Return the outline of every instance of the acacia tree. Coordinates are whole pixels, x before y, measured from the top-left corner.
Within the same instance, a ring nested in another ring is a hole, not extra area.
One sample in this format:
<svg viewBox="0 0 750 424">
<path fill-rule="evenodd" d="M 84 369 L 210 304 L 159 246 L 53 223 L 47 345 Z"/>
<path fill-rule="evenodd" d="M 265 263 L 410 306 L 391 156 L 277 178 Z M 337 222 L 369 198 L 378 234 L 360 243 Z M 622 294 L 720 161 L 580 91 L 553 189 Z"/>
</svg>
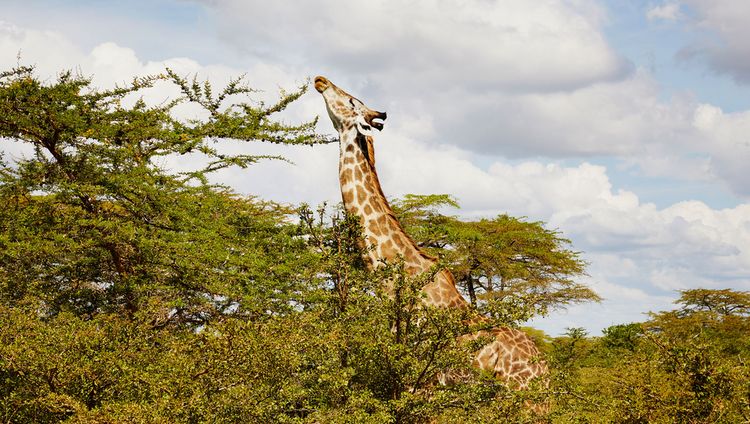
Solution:
<svg viewBox="0 0 750 424">
<path fill-rule="evenodd" d="M 676 303 L 683 305 L 681 311 L 682 315 L 688 315 L 699 312 L 705 312 L 719 315 L 723 317 L 736 316 L 746 316 L 750 315 L 750 292 L 727 289 L 691 289 L 681 291 L 681 295 Z"/>
<path fill-rule="evenodd" d="M 313 132 L 315 121 L 294 125 L 280 123 L 275 117 L 307 90 L 304 86 L 269 105 L 252 101 L 253 90 L 240 78 L 232 80 L 217 93 L 209 82 L 189 81 L 168 69 L 162 74 L 134 79 L 130 84 L 109 90 L 93 89 L 89 78 L 63 71 L 53 83 L 40 80 L 28 66 L 0 73 L 0 137 L 33 146 L 33 155 L 0 164 L 0 298 L 4 302 L 34 297 L 48 315 L 68 310 L 88 317 L 101 312 L 123 312 L 132 317 L 148 305 L 159 304 L 160 319 L 197 325 L 220 313 L 260 313 L 270 306 L 258 304 L 256 295 L 273 292 L 292 292 L 296 266 L 287 266 L 281 255 L 296 245 L 292 237 L 274 237 L 287 231 L 277 225 L 288 210 L 272 204 L 239 197 L 206 181 L 211 173 L 229 166 L 245 167 L 268 156 L 224 153 L 220 147 L 223 139 L 292 144 L 314 144 L 328 141 Z M 176 85 L 182 96 L 162 104 L 149 105 L 138 97 L 157 84 Z M 174 107 L 184 103 L 196 104 L 206 112 L 204 119 L 180 120 L 173 115 Z M 164 158 L 190 154 L 196 166 L 181 173 L 163 168 Z M 276 296 L 276 306 L 283 307 L 283 296 Z M 254 285 L 256 278 L 267 283 Z M 252 305 L 242 298 L 253 297 Z"/>
<path fill-rule="evenodd" d="M 468 296 L 472 304 L 499 318 L 512 322 L 525 321 L 535 315 L 545 315 L 552 309 L 587 301 L 598 301 L 599 297 L 585 285 L 575 282 L 574 278 L 583 275 L 586 264 L 580 257 L 580 253 L 570 249 L 570 241 L 560 236 L 558 232 L 546 229 L 542 222 L 529 222 L 506 215 L 475 221 L 465 221 L 440 213 L 438 208 L 447 206 L 458 207 L 456 200 L 447 195 L 407 195 L 402 199 L 394 200 L 394 208 L 403 224 L 421 246 L 444 258 L 455 275 L 460 287 Z"/>
</svg>

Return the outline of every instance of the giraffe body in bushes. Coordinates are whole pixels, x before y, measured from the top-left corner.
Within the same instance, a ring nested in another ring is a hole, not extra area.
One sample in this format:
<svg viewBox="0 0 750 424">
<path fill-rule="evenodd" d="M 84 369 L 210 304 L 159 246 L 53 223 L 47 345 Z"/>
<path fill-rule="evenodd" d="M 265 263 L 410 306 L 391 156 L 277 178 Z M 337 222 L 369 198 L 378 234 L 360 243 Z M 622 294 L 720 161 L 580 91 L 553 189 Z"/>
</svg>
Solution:
<svg viewBox="0 0 750 424">
<path fill-rule="evenodd" d="M 347 212 L 359 217 L 366 243 L 373 247 L 367 251 L 367 262 L 373 268 L 384 262 L 393 262 L 403 258 L 406 272 L 413 276 L 429 270 L 436 264 L 436 260 L 420 249 L 401 226 L 382 191 L 375 167 L 373 140 L 373 128 L 381 130 L 387 114 L 370 109 L 359 100 L 336 86 L 323 76 L 317 76 L 314 82 L 316 90 L 321 93 L 325 101 L 328 113 L 340 138 L 339 176 L 344 206 Z M 533 379 L 548 374 L 545 361 L 538 360 L 539 352 L 535 344 L 524 332 L 510 328 L 497 328 L 463 337 L 469 339 L 491 334 L 493 340 L 478 351 L 474 360 L 474 366 L 493 373 L 498 378 L 513 384 L 518 389 L 526 388 Z M 454 277 L 448 269 L 441 269 L 422 289 L 425 294 L 425 302 L 430 305 L 452 308 L 467 308 L 469 304 L 458 291 Z"/>
</svg>

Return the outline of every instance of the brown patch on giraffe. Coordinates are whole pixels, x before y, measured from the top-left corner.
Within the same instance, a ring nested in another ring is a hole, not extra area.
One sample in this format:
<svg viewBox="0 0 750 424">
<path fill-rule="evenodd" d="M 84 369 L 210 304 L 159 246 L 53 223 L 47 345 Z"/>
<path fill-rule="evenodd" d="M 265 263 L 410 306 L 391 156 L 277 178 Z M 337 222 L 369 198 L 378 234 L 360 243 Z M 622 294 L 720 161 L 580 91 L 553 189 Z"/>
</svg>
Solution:
<svg viewBox="0 0 750 424">
<path fill-rule="evenodd" d="M 524 370 L 524 366 L 522 364 L 518 363 L 513 363 L 510 369 L 510 373 L 512 374 L 516 374 L 522 372 L 520 371 Z"/>
<path fill-rule="evenodd" d="M 363 174 L 359 168 L 360 167 L 355 167 L 354 170 L 354 174 L 357 180 L 357 181 L 361 181 L 363 176 Z M 367 185 L 367 181 L 365 184 Z"/>
<path fill-rule="evenodd" d="M 352 189 L 342 193 L 343 200 L 345 205 L 350 205 L 353 203 L 354 197 L 354 190 Z"/>
<path fill-rule="evenodd" d="M 462 298 L 453 298 L 450 303 L 448 307 L 455 308 L 462 308 L 467 306 L 467 302 Z"/>
<path fill-rule="evenodd" d="M 390 240 L 385 243 L 381 245 L 381 250 L 383 257 L 387 258 L 389 259 L 394 258 L 397 256 L 397 252 L 394 248 L 392 242 L 391 244 Z"/>
<path fill-rule="evenodd" d="M 374 167 L 375 160 L 374 159 L 374 145 L 372 136 L 366 136 L 365 138 L 367 151 L 368 153 L 368 157 L 370 161 L 370 164 Z"/>
<path fill-rule="evenodd" d="M 395 220 L 387 220 L 387 226 L 390 231 L 395 233 L 400 231 L 400 227 L 399 226 Z"/>
<path fill-rule="evenodd" d="M 355 163 L 355 162 L 354 158 L 350 156 L 346 156 L 344 159 L 344 164 L 349 165 Z"/>
<path fill-rule="evenodd" d="M 369 215 L 372 214 L 373 210 L 373 209 L 368 202 L 364 207 L 364 213 L 365 215 Z"/>
<path fill-rule="evenodd" d="M 375 196 L 374 196 L 370 198 L 369 203 L 374 211 L 375 211 L 379 213 L 383 213 L 384 211 L 382 204 L 381 204 Z"/>
<path fill-rule="evenodd" d="M 517 377 L 522 380 L 521 381 L 522 384 L 526 385 L 526 382 L 532 378 L 533 376 L 532 372 L 528 369 L 523 369 L 522 371 L 518 372 Z"/>
<path fill-rule="evenodd" d="M 506 373 L 509 373 L 509 371 L 511 367 L 511 363 L 510 359 L 506 356 L 507 357 L 504 357 L 502 361 L 499 362 L 502 370 Z"/>
<path fill-rule="evenodd" d="M 402 241 L 402 239 L 397 236 L 399 235 L 394 235 L 392 238 L 394 245 L 401 250 L 403 250 L 407 247 L 406 246 Z"/>
<path fill-rule="evenodd" d="M 354 152 L 355 149 L 353 145 L 352 146 L 351 144 L 347 146 L 345 150 L 347 152 Z"/>
<path fill-rule="evenodd" d="M 356 185 L 357 196 L 357 200 L 360 205 L 363 204 L 367 197 L 367 193 L 364 188 L 360 185 Z"/>
<path fill-rule="evenodd" d="M 384 227 L 388 228 L 388 223 L 387 216 L 385 215 L 381 215 L 377 218 L 377 222 Z"/>
<path fill-rule="evenodd" d="M 413 244 L 406 235 L 402 233 L 398 233 L 398 240 L 401 245 L 405 247 L 413 246 Z"/>
<path fill-rule="evenodd" d="M 395 252 L 393 241 L 391 239 L 387 239 L 386 241 L 381 244 L 381 246 L 385 249 L 393 250 Z"/>
<path fill-rule="evenodd" d="M 440 291 L 441 298 L 446 299 L 446 301 L 449 301 L 450 300 L 452 296 L 450 296 L 451 294 L 447 289 L 446 287 L 441 285 L 439 288 L 439 293 Z"/>
<path fill-rule="evenodd" d="M 492 353 L 490 349 L 484 349 L 481 350 L 480 354 L 476 357 L 476 360 L 481 363 L 485 363 L 489 361 L 492 357 Z"/>
<path fill-rule="evenodd" d="M 376 222 L 371 222 L 368 228 L 371 234 L 377 237 L 378 236 L 382 235 L 380 227 Z"/>
<path fill-rule="evenodd" d="M 378 191 L 377 187 L 376 187 L 367 180 L 364 181 L 364 185 L 368 190 L 369 192 L 374 194 L 378 192 Z"/>
<path fill-rule="evenodd" d="M 346 184 L 347 182 L 351 182 L 353 177 L 353 173 L 352 169 L 346 169 L 341 172 L 340 176 L 340 180 L 342 185 Z"/>
</svg>

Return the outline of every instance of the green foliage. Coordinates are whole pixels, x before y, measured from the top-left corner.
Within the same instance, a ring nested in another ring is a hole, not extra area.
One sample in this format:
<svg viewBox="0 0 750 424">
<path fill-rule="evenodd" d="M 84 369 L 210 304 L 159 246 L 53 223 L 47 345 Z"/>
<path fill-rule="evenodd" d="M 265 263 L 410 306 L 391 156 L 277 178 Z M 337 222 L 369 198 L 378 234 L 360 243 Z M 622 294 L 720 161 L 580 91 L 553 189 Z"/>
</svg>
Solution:
<svg viewBox="0 0 750 424">
<path fill-rule="evenodd" d="M 225 106 L 227 101 L 253 92 L 235 79 L 216 97 L 208 84 L 190 84 L 170 71 L 163 75 L 135 79 L 129 86 L 101 92 L 90 88 L 90 80 L 65 71 L 54 83 L 46 84 L 34 76 L 33 69 L 21 67 L 0 75 L 0 136 L 33 145 L 34 155 L 11 164 L 0 163 L 0 267 L 0 301 L 6 304 L 33 298 L 48 316 L 67 311 L 90 318 L 99 313 L 125 313 L 132 316 L 146 307 L 160 324 L 201 325 L 213 317 L 224 314 L 257 315 L 288 307 L 284 296 L 297 290 L 298 270 L 305 254 L 303 243 L 293 239 L 292 226 L 278 225 L 290 211 L 276 205 L 239 197 L 222 188 L 206 184 L 208 173 L 229 165 L 246 166 L 262 157 L 224 154 L 212 145 L 222 137 L 254 141 L 313 143 L 324 141 L 312 132 L 314 122 L 291 126 L 272 121 L 273 115 L 302 94 L 305 88 L 283 97 L 272 107 L 254 106 L 246 101 Z M 158 83 L 177 85 L 184 92 L 181 98 L 154 107 L 132 97 Z M 208 166 L 176 174 L 162 168 L 161 158 L 186 154 L 192 151 L 201 152 Z M 197 103 L 209 111 L 209 118 L 182 123 L 171 115 L 172 108 L 183 102 Z"/>
<path fill-rule="evenodd" d="M 484 414 L 497 417 L 500 410 L 519 412 L 522 403 L 517 396 L 500 383 L 482 376 L 470 366 L 473 355 L 473 347 L 458 342 L 458 338 L 469 331 L 467 321 L 471 314 L 470 310 L 448 310 L 423 306 L 421 289 L 432 277 L 430 273 L 415 277 L 407 276 L 402 264 L 390 264 L 372 272 L 364 267 L 358 217 L 334 215 L 329 227 L 321 217 L 325 209 L 319 210 L 317 216 L 304 206 L 301 211 L 301 227 L 314 248 L 320 255 L 324 279 L 320 280 L 319 305 L 313 312 L 319 314 L 321 333 L 335 335 L 335 349 L 329 352 L 334 361 L 327 379 L 329 386 L 319 405 L 308 418 L 315 422 L 349 423 L 362 422 L 425 422 L 438 417 L 471 416 L 477 408 L 489 408 Z M 446 372 L 467 377 L 467 384 L 459 386 L 441 386 L 436 381 Z M 505 394 L 505 401 L 500 403 L 496 397 Z"/>
<path fill-rule="evenodd" d="M 683 292 L 677 303 L 684 306 L 679 310 L 656 313 L 645 323 L 613 326 L 604 331 L 604 338 L 581 339 L 572 335 L 555 340 L 556 348 L 551 355 L 555 374 L 552 386 L 559 394 L 551 418 L 556 422 L 681 423 L 737 423 L 750 421 L 750 319 L 744 309 L 727 305 L 739 305 L 748 293 L 729 290 L 696 289 Z"/>
<path fill-rule="evenodd" d="M 459 342 L 476 310 L 444 310 L 423 306 L 421 288 L 432 275 L 410 277 L 397 262 L 370 272 L 363 264 L 359 221 L 338 211 L 297 209 L 238 195 L 207 182 L 211 172 L 227 166 L 247 166 L 264 157 L 222 153 L 224 139 L 289 143 L 320 143 L 328 140 L 312 133 L 314 122 L 288 126 L 275 118 L 305 90 L 283 95 L 271 106 L 252 102 L 252 90 L 236 79 L 216 94 L 210 84 L 188 80 L 168 71 L 107 92 L 91 89 L 89 80 L 64 72 L 55 82 L 41 82 L 28 67 L 0 73 L 0 137 L 28 143 L 35 149 L 32 156 L 0 164 L 0 369 L 0 423 L 154 423 L 319 422 L 334 423 L 511 422 L 734 423 L 750 421 L 750 293 L 730 290 L 690 290 L 682 292 L 677 310 L 654 313 L 648 322 L 609 327 L 599 339 L 577 329 L 551 340 L 538 330 L 528 329 L 546 356 L 551 372 L 549 388 L 542 382 L 521 393 L 470 367 L 475 344 Z M 564 238 L 539 223 L 504 216 L 467 223 L 439 212 L 441 207 L 458 205 L 451 196 L 409 196 L 394 202 L 402 222 L 419 243 L 450 265 L 473 304 L 495 323 L 515 324 L 558 307 L 599 298 L 574 280 L 586 266 Z M 179 99 L 152 107 L 136 98 L 155 84 L 173 84 L 182 94 Z M 182 102 L 198 104 L 205 112 L 205 119 L 183 122 L 173 117 L 173 107 Z M 201 165 L 177 173 L 163 168 L 164 159 L 195 157 Z M 535 415 L 529 403 L 550 405 L 547 416 Z M 440 378 L 450 377 L 454 384 L 439 385 Z"/>
<path fill-rule="evenodd" d="M 610 350 L 625 349 L 631 352 L 635 350 L 643 334 L 643 329 L 641 325 L 636 323 L 616 325 L 607 328 L 602 331 L 604 336 L 601 340 L 602 345 Z"/>
</svg>

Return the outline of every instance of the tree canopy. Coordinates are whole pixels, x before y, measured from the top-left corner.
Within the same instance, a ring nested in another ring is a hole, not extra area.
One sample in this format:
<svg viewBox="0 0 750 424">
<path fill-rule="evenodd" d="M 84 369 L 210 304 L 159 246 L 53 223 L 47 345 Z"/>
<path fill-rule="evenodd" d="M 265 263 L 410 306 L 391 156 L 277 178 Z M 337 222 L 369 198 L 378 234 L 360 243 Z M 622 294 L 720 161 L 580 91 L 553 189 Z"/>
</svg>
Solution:
<svg viewBox="0 0 750 424">
<path fill-rule="evenodd" d="M 20 67 L 0 74 L 0 136 L 33 146 L 32 156 L 0 164 L 0 192 L 5 206 L 0 213 L 0 296 L 6 301 L 37 297 L 48 315 L 68 311 L 89 316 L 102 312 L 123 312 L 133 316 L 147 306 L 157 308 L 171 321 L 199 323 L 219 313 L 256 314 L 267 309 L 250 292 L 290 291 L 299 265 L 287 263 L 296 257 L 284 253 L 301 245 L 277 223 L 291 210 L 270 203 L 233 195 L 228 189 L 207 184 L 208 174 L 227 166 L 246 166 L 266 157 L 225 153 L 217 146 L 223 138 L 293 144 L 316 144 L 327 140 L 313 132 L 314 121 L 293 125 L 279 123 L 273 117 L 305 92 L 305 87 L 280 97 L 275 105 L 256 104 L 246 97 L 254 91 L 237 78 L 216 94 L 209 82 L 188 81 L 168 69 L 164 74 L 135 79 L 131 84 L 109 90 L 94 90 L 89 79 L 65 71 L 52 83 L 44 83 L 34 76 L 32 68 Z M 156 84 L 173 84 L 183 95 L 159 105 L 148 105 L 138 96 Z M 207 118 L 181 121 L 171 111 L 185 101 L 204 108 Z M 175 173 L 163 165 L 164 158 L 191 154 L 198 168 Z M 278 306 L 284 302 L 267 298 Z"/>
</svg>

